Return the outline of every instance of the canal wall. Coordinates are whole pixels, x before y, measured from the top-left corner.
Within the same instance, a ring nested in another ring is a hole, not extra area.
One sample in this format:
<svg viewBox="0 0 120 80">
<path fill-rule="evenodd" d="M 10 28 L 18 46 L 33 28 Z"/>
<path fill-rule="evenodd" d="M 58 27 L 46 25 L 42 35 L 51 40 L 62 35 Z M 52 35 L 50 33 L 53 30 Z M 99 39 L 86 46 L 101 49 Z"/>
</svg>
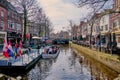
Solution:
<svg viewBox="0 0 120 80">
<path fill-rule="evenodd" d="M 15 78 L 2 74 L 0 74 L 0 80 L 17 80 Z M 11 79 L 8 79 L 9 78 Z"/>
<path fill-rule="evenodd" d="M 79 45 L 72 43 L 70 43 L 70 46 L 75 49 L 79 52 L 83 53 L 83 54 L 87 55 L 92 58 L 107 66 L 108 67 L 117 72 L 120 74 L 120 60 L 119 59 L 120 57 L 115 55 L 112 55 L 101 52 L 89 49 L 90 48 L 83 47 Z M 101 65 L 101 67 L 102 67 L 102 66 Z"/>
</svg>

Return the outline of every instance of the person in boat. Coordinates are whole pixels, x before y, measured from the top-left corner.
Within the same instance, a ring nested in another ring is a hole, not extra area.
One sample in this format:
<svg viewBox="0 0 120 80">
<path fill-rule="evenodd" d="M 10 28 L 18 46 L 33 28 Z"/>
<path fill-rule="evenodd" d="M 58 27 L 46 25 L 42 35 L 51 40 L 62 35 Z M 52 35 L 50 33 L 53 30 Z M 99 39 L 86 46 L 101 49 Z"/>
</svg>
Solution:
<svg viewBox="0 0 120 80">
<path fill-rule="evenodd" d="M 38 54 L 39 52 L 39 50 L 41 47 L 39 43 L 37 48 L 38 50 Z"/>
<path fill-rule="evenodd" d="M 53 51 L 51 47 L 50 47 L 48 51 L 48 54 L 53 54 Z"/>
<path fill-rule="evenodd" d="M 57 46 L 54 46 L 53 49 L 53 50 L 54 55 L 57 51 Z"/>
<path fill-rule="evenodd" d="M 27 53 L 28 55 L 31 51 L 31 47 L 28 47 Z"/>
</svg>

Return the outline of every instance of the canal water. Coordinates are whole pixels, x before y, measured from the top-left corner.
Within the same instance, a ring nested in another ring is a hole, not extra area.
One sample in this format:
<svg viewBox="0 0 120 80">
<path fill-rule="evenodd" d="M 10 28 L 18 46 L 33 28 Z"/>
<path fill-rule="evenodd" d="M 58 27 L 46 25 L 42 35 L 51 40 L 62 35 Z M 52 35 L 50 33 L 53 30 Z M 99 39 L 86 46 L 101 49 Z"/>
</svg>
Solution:
<svg viewBox="0 0 120 80">
<path fill-rule="evenodd" d="M 23 80 L 113 80 L 119 75 L 117 74 L 119 73 L 115 72 L 107 67 L 92 59 L 87 56 L 72 49 L 68 46 L 61 46 L 61 50 L 60 53 L 56 59 L 47 59 L 45 60 L 41 59 L 36 65 L 33 69 L 32 69 L 26 74 L 22 76 L 21 75 L 22 79 Z"/>
</svg>

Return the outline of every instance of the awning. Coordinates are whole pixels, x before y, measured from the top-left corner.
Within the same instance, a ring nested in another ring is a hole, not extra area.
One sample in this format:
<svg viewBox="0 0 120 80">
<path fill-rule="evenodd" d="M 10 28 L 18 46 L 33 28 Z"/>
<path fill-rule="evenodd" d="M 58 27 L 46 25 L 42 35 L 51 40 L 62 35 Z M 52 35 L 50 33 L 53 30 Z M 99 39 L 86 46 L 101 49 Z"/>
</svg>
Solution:
<svg viewBox="0 0 120 80">
<path fill-rule="evenodd" d="M 84 38 L 86 38 L 86 35 L 81 36 Z"/>
<path fill-rule="evenodd" d="M 42 37 L 34 36 L 33 35 L 32 39 L 42 39 Z"/>
</svg>

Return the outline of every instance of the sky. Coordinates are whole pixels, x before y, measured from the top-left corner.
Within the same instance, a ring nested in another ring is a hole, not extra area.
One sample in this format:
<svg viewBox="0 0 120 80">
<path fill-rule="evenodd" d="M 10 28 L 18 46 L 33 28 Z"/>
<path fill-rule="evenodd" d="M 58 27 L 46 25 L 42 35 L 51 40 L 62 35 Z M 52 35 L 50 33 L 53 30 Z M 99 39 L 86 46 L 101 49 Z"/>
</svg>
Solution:
<svg viewBox="0 0 120 80">
<path fill-rule="evenodd" d="M 64 31 L 68 29 L 69 24 L 69 20 L 72 20 L 74 23 L 79 24 L 81 19 L 88 13 L 86 12 L 90 12 L 86 9 L 88 8 L 83 7 L 85 8 L 77 8 L 77 6 L 73 3 L 77 0 L 38 0 L 40 4 L 41 8 L 42 7 L 46 14 L 49 18 L 50 20 L 53 24 L 54 28 L 54 32 L 56 33 L 62 31 L 60 30 L 64 30 Z"/>
</svg>

